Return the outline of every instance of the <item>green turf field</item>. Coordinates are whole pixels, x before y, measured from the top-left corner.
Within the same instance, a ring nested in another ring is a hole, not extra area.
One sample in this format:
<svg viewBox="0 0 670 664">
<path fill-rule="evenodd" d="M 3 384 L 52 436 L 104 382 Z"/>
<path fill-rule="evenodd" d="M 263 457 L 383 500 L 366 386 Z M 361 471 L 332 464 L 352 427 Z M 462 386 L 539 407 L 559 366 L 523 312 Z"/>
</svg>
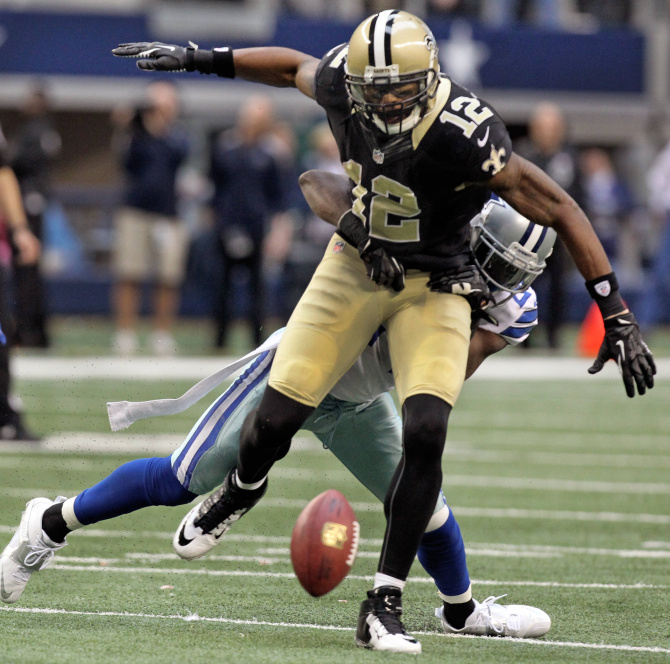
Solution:
<svg viewBox="0 0 670 664">
<path fill-rule="evenodd" d="M 670 381 L 662 380 L 646 398 L 627 399 L 618 381 L 593 380 L 524 383 L 471 380 L 454 411 L 444 463 L 446 495 L 459 520 L 467 546 L 475 597 L 508 594 L 505 602 L 534 604 L 549 612 L 554 624 L 547 637 L 533 641 L 445 636 L 432 612 L 438 604 L 434 588 L 417 563 L 404 597 L 406 626 L 423 641 L 422 662 L 567 662 L 650 663 L 670 660 L 670 620 L 666 602 L 670 585 L 670 447 Z M 266 499 L 228 533 L 220 547 L 206 560 L 186 563 L 171 552 L 171 534 L 188 508 L 152 508 L 78 532 L 48 570 L 34 576 L 18 604 L 0 606 L 1 664 L 166 663 L 335 663 L 397 660 L 406 656 L 362 651 L 354 645 L 353 630 L 359 606 L 373 574 L 384 525 L 380 505 L 349 476 L 332 456 L 308 438 L 275 468 Z M 137 423 L 126 433 L 109 434 L 103 403 L 109 399 L 177 396 L 194 381 L 146 383 L 128 380 L 18 381 L 31 426 L 46 436 L 60 435 L 67 451 L 45 452 L 5 445 L 0 453 L 0 544 L 8 543 L 25 501 L 36 495 L 74 495 L 131 458 L 152 455 L 155 444 L 164 453 L 185 434 L 203 407 L 196 406 L 183 415 Z M 330 487 L 341 490 L 353 504 L 361 525 L 362 545 L 351 575 L 337 590 L 319 599 L 309 598 L 292 575 L 288 552 L 290 532 L 300 509 L 311 497 Z M 127 441 L 127 454 L 83 451 L 88 437 L 99 451 L 111 440 Z"/>
</svg>

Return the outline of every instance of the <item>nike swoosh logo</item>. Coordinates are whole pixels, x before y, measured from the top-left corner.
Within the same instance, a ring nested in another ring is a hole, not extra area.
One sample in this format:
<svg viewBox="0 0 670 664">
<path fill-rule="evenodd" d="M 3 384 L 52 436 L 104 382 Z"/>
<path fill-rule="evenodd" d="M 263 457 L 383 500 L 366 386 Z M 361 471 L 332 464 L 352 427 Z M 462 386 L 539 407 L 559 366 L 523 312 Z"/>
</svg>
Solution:
<svg viewBox="0 0 670 664">
<path fill-rule="evenodd" d="M 625 360 L 626 359 L 624 343 L 622 340 L 616 341 L 616 345 L 619 346 L 620 355 L 617 359 L 617 364 L 618 362 L 620 373 L 622 370 L 622 364 Z"/>
<path fill-rule="evenodd" d="M 488 140 L 490 127 L 487 127 L 486 132 L 483 138 L 481 139 L 477 139 L 477 143 L 479 147 L 484 147 Z"/>
<path fill-rule="evenodd" d="M 168 46 L 160 46 L 162 47 L 157 47 L 150 49 L 149 49 L 138 54 L 138 57 L 147 57 L 158 51 L 165 49 L 169 49 L 170 51 L 174 51 L 176 47 Z"/>
<path fill-rule="evenodd" d="M 7 593 L 5 589 L 4 579 L 4 575 L 0 579 L 0 598 L 4 601 L 8 601 L 11 597 L 11 593 Z"/>
<path fill-rule="evenodd" d="M 184 536 L 185 526 L 185 524 L 180 531 L 179 534 L 178 541 L 179 545 L 184 547 L 190 544 L 195 538 L 189 539 L 188 539 Z"/>
</svg>

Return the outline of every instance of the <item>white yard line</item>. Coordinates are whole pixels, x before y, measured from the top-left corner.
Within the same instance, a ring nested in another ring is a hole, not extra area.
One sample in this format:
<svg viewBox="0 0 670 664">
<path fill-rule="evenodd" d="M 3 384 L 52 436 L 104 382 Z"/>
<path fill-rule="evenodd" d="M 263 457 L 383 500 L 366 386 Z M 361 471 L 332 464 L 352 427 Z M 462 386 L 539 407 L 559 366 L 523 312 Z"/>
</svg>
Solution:
<svg viewBox="0 0 670 664">
<path fill-rule="evenodd" d="M 569 493 L 604 493 L 642 495 L 670 495 L 670 483 L 616 482 L 556 479 L 531 477 L 527 478 L 472 475 L 445 475 L 444 484 L 448 487 L 474 487 L 510 490 L 553 491 Z M 301 481 L 313 484 L 316 476 L 322 475 L 330 481 L 345 481 L 353 476 L 348 471 L 323 469 L 322 471 L 304 468 L 280 468 L 273 469 L 272 476 L 277 480 L 289 480 L 293 483 Z M 0 491 L 0 495 L 27 497 L 35 494 L 30 492 L 41 491 L 28 488 L 4 487 Z M 292 507 L 309 502 L 297 499 L 283 504 L 275 502 L 274 507 Z M 362 510 L 377 509 L 380 504 L 372 503 L 360 503 Z M 267 500 L 263 504 L 268 505 L 271 501 Z M 369 505 L 375 505 L 370 509 Z"/>
<path fill-rule="evenodd" d="M 278 572 L 243 570 L 213 570 L 201 568 L 122 567 L 116 567 L 100 564 L 88 565 L 53 563 L 48 569 L 74 572 L 84 572 L 134 574 L 170 575 L 185 576 L 274 578 L 294 579 L 296 575 L 292 572 Z M 658 589 L 668 589 L 666 585 L 641 584 L 566 583 L 550 581 L 537 582 L 533 581 L 515 581 L 483 580 L 471 579 L 472 585 L 559 588 L 594 589 L 629 590 Z M 433 584 L 433 580 L 427 576 L 408 577 L 408 582 Z M 374 576 L 349 574 L 346 579 L 369 582 L 374 580 Z"/>
<path fill-rule="evenodd" d="M 557 452 L 521 451 L 509 451 L 495 450 L 482 447 L 474 448 L 470 445 L 459 446 L 458 442 L 448 442 L 444 453 L 446 457 L 459 461 L 465 460 L 469 463 L 495 463 L 516 464 L 523 463 L 529 465 L 548 465 L 554 468 L 558 466 L 575 466 L 579 467 L 592 466 L 599 468 L 670 468 L 670 456 L 655 454 L 620 454 L 580 452 L 561 453 Z"/>
<path fill-rule="evenodd" d="M 41 443 L 15 443 L 4 441 L 0 449 L 0 467 L 18 467 L 25 463 L 23 456 L 24 452 L 43 453 L 66 452 L 116 454 L 150 453 L 157 455 L 168 455 L 180 446 L 184 439 L 184 434 L 136 434 L 129 430 L 115 433 L 75 432 L 47 436 Z M 670 456 L 663 454 L 619 454 L 584 452 L 552 452 L 501 450 L 480 447 L 474 448 L 469 442 L 449 441 L 445 450 L 445 457 L 459 461 L 466 460 L 470 463 L 497 463 L 516 464 L 522 461 L 527 464 L 557 466 L 592 466 L 600 468 L 670 468 Z M 293 442 L 292 451 L 326 453 L 321 444 L 309 434 L 298 434 Z M 273 469 L 275 476 L 297 479 L 307 474 L 304 469 L 286 467 Z M 333 477 L 350 477 L 348 471 L 331 469 L 326 472 Z"/>
<path fill-rule="evenodd" d="M 237 359 L 233 357 L 132 358 L 104 357 L 73 358 L 26 356 L 13 357 L 13 370 L 16 377 L 23 380 L 108 379 L 151 380 L 172 379 L 199 380 Z M 610 362 L 601 373 L 594 376 L 588 375 L 587 370 L 591 363 L 589 359 L 558 357 L 515 357 L 491 357 L 478 370 L 473 379 L 512 381 L 585 380 L 596 382 L 606 380 L 621 380 L 615 365 Z M 670 375 L 670 359 L 656 359 L 659 378 Z"/>
<path fill-rule="evenodd" d="M 18 607 L 8 607 L 0 606 L 0 610 L 10 612 L 34 614 L 85 616 L 105 618 L 107 617 L 156 619 L 161 620 L 176 620 L 188 622 L 201 622 L 219 624 L 227 624 L 252 627 L 263 626 L 299 629 L 305 629 L 352 632 L 353 628 L 331 625 L 322 625 L 235 619 L 215 617 L 206 617 L 195 614 L 179 615 L 168 615 L 122 612 L 102 612 L 70 611 L 61 609 Z M 583 649 L 610 650 L 620 651 L 670 654 L 670 649 L 651 646 L 634 646 L 615 644 L 571 642 L 554 641 L 541 639 L 508 639 L 455 635 L 446 635 L 440 632 L 430 631 L 417 631 L 413 634 L 424 636 L 434 636 L 456 638 L 487 639 L 487 642 L 499 644 L 526 644 Z"/>
<path fill-rule="evenodd" d="M 457 518 L 495 518 L 532 519 L 589 522 L 638 523 L 665 525 L 670 524 L 670 515 L 641 513 L 597 512 L 511 508 L 494 508 L 486 507 L 478 508 L 449 505 Z M 261 503 L 265 508 L 288 509 L 298 511 L 305 507 L 309 500 L 276 498 L 266 499 Z M 57 495 L 58 491 L 43 489 L 11 489 L 2 488 L 0 492 L 0 496 L 10 496 L 22 498 L 31 498 L 36 496 Z M 99 532 L 103 532 L 120 537 L 155 536 L 163 538 L 164 534 L 141 533 L 116 534 L 124 531 L 98 531 L 94 530 L 77 531 L 91 536 L 109 536 L 95 534 Z M 358 512 L 378 512 L 381 508 L 378 502 L 351 502 L 352 508 Z M 0 533 L 5 528 L 10 528 L 14 526 L 0 526 Z M 72 496 L 77 492 L 69 492 Z"/>
</svg>

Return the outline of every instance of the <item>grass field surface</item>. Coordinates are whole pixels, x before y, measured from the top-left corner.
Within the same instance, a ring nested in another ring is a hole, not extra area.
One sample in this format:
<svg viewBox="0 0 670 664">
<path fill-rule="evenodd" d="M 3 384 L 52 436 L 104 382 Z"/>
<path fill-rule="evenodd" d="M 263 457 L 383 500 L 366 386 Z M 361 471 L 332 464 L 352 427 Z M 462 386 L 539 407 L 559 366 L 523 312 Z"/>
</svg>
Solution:
<svg viewBox="0 0 670 664">
<path fill-rule="evenodd" d="M 670 616 L 666 602 L 670 585 L 670 409 L 670 381 L 662 378 L 648 396 L 628 400 L 619 381 L 610 378 L 580 380 L 504 380 L 484 377 L 468 382 L 453 414 L 443 463 L 445 492 L 464 533 L 475 598 L 508 594 L 501 602 L 538 605 L 552 617 L 553 626 L 546 638 L 531 640 L 445 636 L 433 614 L 438 602 L 434 586 L 416 562 L 404 598 L 406 627 L 423 642 L 422 663 L 670 662 Z M 355 647 L 353 631 L 359 607 L 375 570 L 384 524 L 381 506 L 314 439 L 301 436 L 291 453 L 274 468 L 266 498 L 234 527 L 207 559 L 186 563 L 172 553 L 171 535 L 188 507 L 147 509 L 71 534 L 67 545 L 47 570 L 34 576 L 17 605 L 0 605 L 0 663 L 8 664 L 283 663 L 397 661 L 408 656 L 369 652 Z M 110 434 L 104 405 L 107 400 L 176 397 L 191 386 L 194 380 L 144 379 L 138 373 L 113 379 L 48 377 L 22 377 L 16 381 L 32 426 L 48 439 L 40 446 L 2 444 L 0 448 L 0 543 L 5 546 L 17 526 L 24 503 L 34 496 L 74 495 L 132 458 L 168 454 L 178 445 L 208 401 L 178 416 L 136 423 L 129 431 Z M 329 487 L 347 495 L 361 524 L 361 551 L 350 576 L 330 594 L 315 600 L 304 592 L 293 575 L 287 550 L 293 523 L 308 500 Z M 212 358 L 212 371 L 220 367 L 221 359 Z"/>
</svg>

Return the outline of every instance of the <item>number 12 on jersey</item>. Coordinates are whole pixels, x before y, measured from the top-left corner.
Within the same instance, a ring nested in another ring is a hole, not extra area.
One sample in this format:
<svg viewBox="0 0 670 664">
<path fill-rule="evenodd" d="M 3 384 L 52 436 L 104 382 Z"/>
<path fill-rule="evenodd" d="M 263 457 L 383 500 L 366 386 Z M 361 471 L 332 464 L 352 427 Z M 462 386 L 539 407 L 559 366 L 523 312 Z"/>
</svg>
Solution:
<svg viewBox="0 0 670 664">
<path fill-rule="evenodd" d="M 380 174 L 372 180 L 372 196 L 370 204 L 369 221 L 369 233 L 371 237 L 376 237 L 385 241 L 402 243 L 420 241 L 420 220 L 417 216 L 421 211 L 415 194 L 410 188 L 397 181 Z M 362 165 L 350 159 L 343 164 L 346 173 L 356 185 L 352 191 L 355 198 L 352 208 L 353 213 L 366 225 L 364 197 L 368 194 L 368 189 L 362 185 Z"/>
</svg>

